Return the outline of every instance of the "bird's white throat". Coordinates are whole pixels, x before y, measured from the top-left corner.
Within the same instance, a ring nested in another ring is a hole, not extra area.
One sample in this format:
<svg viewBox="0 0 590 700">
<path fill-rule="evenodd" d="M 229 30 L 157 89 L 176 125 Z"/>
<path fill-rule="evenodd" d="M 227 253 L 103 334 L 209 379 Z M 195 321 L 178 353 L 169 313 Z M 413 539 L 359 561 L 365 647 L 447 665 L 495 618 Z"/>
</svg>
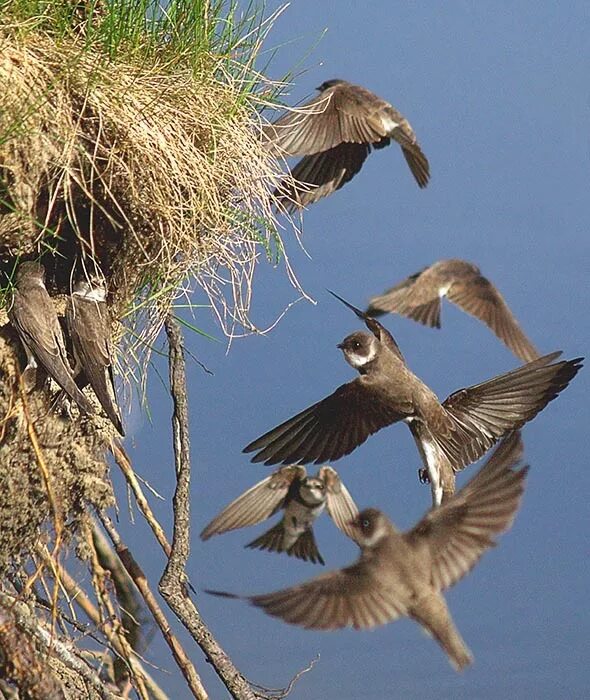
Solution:
<svg viewBox="0 0 590 700">
<path fill-rule="evenodd" d="M 375 359 L 377 352 L 376 348 L 373 343 L 370 347 L 368 354 L 363 355 L 347 350 L 345 354 L 346 358 L 350 365 L 357 369 L 364 366 L 370 362 Z"/>
<path fill-rule="evenodd" d="M 388 535 L 388 529 L 385 523 L 379 523 L 372 534 L 369 537 L 363 534 L 362 539 L 362 545 L 367 548 L 370 548 L 375 546 Z"/>
<path fill-rule="evenodd" d="M 88 301 L 101 302 L 106 302 L 106 289 L 99 287 L 90 288 L 76 289 L 73 291 L 73 295 L 80 297 Z"/>
</svg>

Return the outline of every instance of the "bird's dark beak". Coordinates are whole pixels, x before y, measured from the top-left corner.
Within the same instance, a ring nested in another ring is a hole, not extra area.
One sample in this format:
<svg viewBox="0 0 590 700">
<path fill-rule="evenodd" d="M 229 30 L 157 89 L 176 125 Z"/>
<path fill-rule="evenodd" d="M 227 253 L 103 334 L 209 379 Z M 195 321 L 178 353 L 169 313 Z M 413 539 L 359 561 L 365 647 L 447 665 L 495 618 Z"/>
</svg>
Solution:
<svg viewBox="0 0 590 700">
<path fill-rule="evenodd" d="M 343 343 L 338 343 L 336 347 L 342 350 L 344 346 L 343 347 Z"/>
<path fill-rule="evenodd" d="M 348 524 L 355 529 L 360 529 L 358 517 L 355 516 L 355 517 L 350 520 Z"/>
</svg>

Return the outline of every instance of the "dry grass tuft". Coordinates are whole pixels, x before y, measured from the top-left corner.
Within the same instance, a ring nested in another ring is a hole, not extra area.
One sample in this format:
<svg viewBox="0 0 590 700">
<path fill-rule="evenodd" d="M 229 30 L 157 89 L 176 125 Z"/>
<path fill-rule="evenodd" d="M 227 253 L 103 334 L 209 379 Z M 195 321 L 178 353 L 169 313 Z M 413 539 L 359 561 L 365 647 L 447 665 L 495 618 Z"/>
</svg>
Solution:
<svg viewBox="0 0 590 700">
<path fill-rule="evenodd" d="M 97 260 L 110 285 L 110 302 L 117 318 L 141 310 L 139 337 L 151 341 L 182 280 L 191 273 L 206 290 L 227 330 L 237 323 L 247 327 L 252 274 L 259 251 L 281 255 L 282 249 L 272 213 L 272 184 L 281 174 L 262 146 L 256 98 L 244 80 L 229 74 L 225 57 L 206 56 L 197 73 L 188 66 L 182 70 L 152 61 L 149 65 L 105 61 L 102 51 L 80 46 L 78 41 L 57 41 L 44 33 L 19 31 L 5 27 L 0 32 L 0 257 L 9 276 L 18 255 L 42 256 L 55 292 L 69 291 L 73 266 L 82 255 Z"/>
</svg>

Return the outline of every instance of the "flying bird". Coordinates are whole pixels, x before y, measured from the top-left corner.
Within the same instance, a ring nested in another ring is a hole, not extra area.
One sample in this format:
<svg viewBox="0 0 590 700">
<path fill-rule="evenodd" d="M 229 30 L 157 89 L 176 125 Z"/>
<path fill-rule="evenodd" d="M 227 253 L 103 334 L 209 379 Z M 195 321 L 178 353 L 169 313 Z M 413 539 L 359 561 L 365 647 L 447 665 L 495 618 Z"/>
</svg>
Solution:
<svg viewBox="0 0 590 700">
<path fill-rule="evenodd" d="M 321 467 L 316 476 L 308 476 L 303 466 L 289 466 L 281 468 L 252 487 L 232 502 L 204 528 L 200 538 L 207 541 L 211 536 L 262 522 L 282 510 L 284 516 L 275 526 L 246 546 L 263 550 L 286 553 L 306 561 L 324 563 L 316 544 L 312 527 L 316 519 L 326 510 L 340 530 L 354 539 L 355 532 L 350 523 L 358 513 L 355 503 L 335 470 L 328 466 Z"/>
<path fill-rule="evenodd" d="M 113 372 L 113 360 L 110 339 L 111 331 L 109 314 L 106 302 L 106 286 L 101 276 L 96 275 L 88 279 L 81 279 L 75 283 L 66 308 L 66 319 L 68 331 L 72 342 L 77 372 L 82 372 L 94 391 L 102 407 L 120 435 L 124 435 L 120 413 L 116 400 Z"/>
<path fill-rule="evenodd" d="M 580 369 L 582 358 L 555 362 L 561 353 L 555 352 L 477 385 L 456 391 L 441 403 L 433 391 L 410 371 L 392 335 L 377 321 L 337 296 L 363 320 L 371 333 L 358 331 L 348 336 L 338 345 L 350 365 L 359 372 L 359 377 L 341 386 L 330 395 L 302 411 L 247 445 L 243 452 L 257 451 L 251 461 L 269 465 L 283 463 L 316 463 L 336 460 L 352 451 L 379 429 L 403 420 L 411 430 L 425 469 L 420 471 L 422 481 L 426 473 L 431 486 L 433 504 L 437 505 L 454 493 L 455 472 L 477 460 L 504 435 L 528 422 L 564 389 Z"/>
<path fill-rule="evenodd" d="M 445 296 L 463 310 L 486 324 L 505 344 L 515 355 L 526 363 L 539 357 L 537 350 L 523 332 L 501 294 L 491 282 L 481 274 L 479 268 L 468 262 L 458 259 L 439 261 L 410 276 L 381 295 L 372 298 L 366 313 L 375 316 L 390 312 L 401 314 L 427 326 L 440 328 L 441 300 Z"/>
<path fill-rule="evenodd" d="M 381 149 L 393 140 L 398 143 L 420 189 L 426 187 L 430 178 L 429 164 L 418 143 L 410 124 L 393 106 L 365 88 L 339 79 L 325 81 L 318 89 L 319 95 L 296 110 L 291 111 L 265 128 L 265 135 L 274 150 L 284 156 L 303 156 L 291 172 L 292 184 L 280 186 L 275 194 L 281 198 L 287 210 L 292 211 L 309 205 L 339 189 L 358 173 L 372 148 Z"/>
<path fill-rule="evenodd" d="M 207 592 L 231 598 L 244 598 L 267 613 L 290 623 L 310 629 L 328 630 L 351 626 L 357 629 L 370 628 L 406 616 L 418 622 L 442 647 L 455 669 L 462 670 L 472 662 L 472 655 L 454 625 L 442 592 L 456 583 L 473 568 L 484 552 L 495 544 L 494 537 L 511 527 L 522 497 L 527 469 L 513 470 L 523 449 L 517 434 L 498 446 L 481 470 L 466 486 L 439 508 L 433 508 L 409 531 L 400 533 L 383 512 L 373 508 L 362 511 L 353 522 L 361 554 L 355 563 L 343 569 L 330 572 L 293 587 L 262 595 L 240 596 L 214 591 Z"/>
<path fill-rule="evenodd" d="M 17 267 L 12 305 L 7 315 L 16 330 L 27 354 L 27 366 L 24 371 L 41 366 L 79 407 L 82 412 L 89 414 L 94 412 L 92 404 L 76 385 L 68 359 L 63 335 L 56 311 L 45 286 L 45 270 L 38 262 L 23 262 Z"/>
</svg>

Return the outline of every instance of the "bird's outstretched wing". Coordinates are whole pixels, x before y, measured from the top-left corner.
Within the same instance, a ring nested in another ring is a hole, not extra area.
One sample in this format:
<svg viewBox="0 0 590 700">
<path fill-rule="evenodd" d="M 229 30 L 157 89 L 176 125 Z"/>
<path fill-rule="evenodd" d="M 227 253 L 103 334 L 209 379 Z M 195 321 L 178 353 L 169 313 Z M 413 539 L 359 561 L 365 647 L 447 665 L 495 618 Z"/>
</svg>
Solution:
<svg viewBox="0 0 590 700">
<path fill-rule="evenodd" d="M 476 476 L 462 489 L 446 503 L 429 511 L 413 529 L 406 533 L 405 537 L 409 544 L 419 550 L 427 552 L 430 558 L 432 583 L 435 588 L 442 590 L 453 585 L 470 571 L 486 550 L 494 545 L 494 537 L 510 528 L 520 504 L 528 468 L 513 470 L 522 455 L 522 444 L 519 433 L 514 433 L 500 444 Z"/>
<path fill-rule="evenodd" d="M 294 481 L 305 479 L 306 471 L 303 466 L 287 466 L 278 470 L 253 486 L 233 501 L 218 514 L 203 530 L 200 535 L 202 540 L 206 540 L 214 535 L 256 524 L 270 517 L 280 509 Z"/>
</svg>

